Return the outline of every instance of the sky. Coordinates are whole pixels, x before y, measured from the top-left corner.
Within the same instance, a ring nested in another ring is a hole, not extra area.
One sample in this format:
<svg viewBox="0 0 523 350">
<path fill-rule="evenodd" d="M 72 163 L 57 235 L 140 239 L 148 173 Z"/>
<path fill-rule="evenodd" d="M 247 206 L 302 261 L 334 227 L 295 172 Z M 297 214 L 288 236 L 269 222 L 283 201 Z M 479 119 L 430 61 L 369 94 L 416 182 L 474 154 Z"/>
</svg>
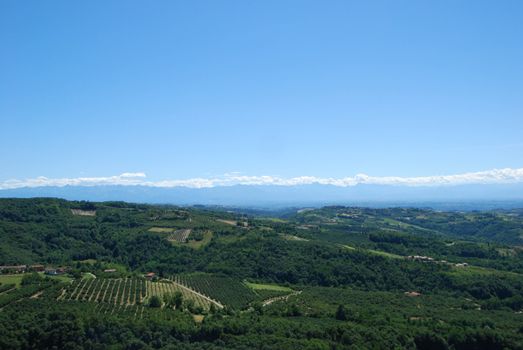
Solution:
<svg viewBox="0 0 523 350">
<path fill-rule="evenodd" d="M 158 182 L 170 180 L 249 177 L 342 179 L 353 178 L 359 174 L 379 178 L 432 178 L 443 175 L 452 176 L 503 169 L 523 179 L 523 1 L 502 1 L 258 1 L 29 1 L 3 0 L 0 6 L 0 184 L 25 179 L 64 179 L 120 177 Z"/>
</svg>

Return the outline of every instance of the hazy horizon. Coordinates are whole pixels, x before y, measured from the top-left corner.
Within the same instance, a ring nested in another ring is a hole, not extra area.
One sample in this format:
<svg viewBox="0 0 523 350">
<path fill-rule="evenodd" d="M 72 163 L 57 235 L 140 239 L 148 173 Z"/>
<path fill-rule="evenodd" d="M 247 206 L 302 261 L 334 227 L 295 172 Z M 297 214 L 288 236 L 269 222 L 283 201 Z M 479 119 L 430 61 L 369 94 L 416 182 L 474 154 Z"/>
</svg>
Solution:
<svg viewBox="0 0 523 350">
<path fill-rule="evenodd" d="M 222 184 L 292 184 L 312 183 L 348 186 L 358 183 L 417 185 L 507 182 L 522 182 L 523 81 L 521 36 L 523 29 L 519 19 L 523 4 L 512 0 L 498 7 L 482 1 L 457 3 L 449 1 L 400 5 L 388 2 L 306 1 L 242 3 L 205 1 L 196 3 L 160 2 L 145 5 L 137 2 L 105 2 L 73 3 L 64 1 L 19 3 L 7 1 L 0 4 L 0 38 L 3 44 L 0 59 L 0 147 L 1 151 L 0 188 L 32 187 L 36 185 L 86 183 L 80 179 L 98 179 L 102 182 L 145 182 L 160 186 L 210 187 Z"/>
</svg>

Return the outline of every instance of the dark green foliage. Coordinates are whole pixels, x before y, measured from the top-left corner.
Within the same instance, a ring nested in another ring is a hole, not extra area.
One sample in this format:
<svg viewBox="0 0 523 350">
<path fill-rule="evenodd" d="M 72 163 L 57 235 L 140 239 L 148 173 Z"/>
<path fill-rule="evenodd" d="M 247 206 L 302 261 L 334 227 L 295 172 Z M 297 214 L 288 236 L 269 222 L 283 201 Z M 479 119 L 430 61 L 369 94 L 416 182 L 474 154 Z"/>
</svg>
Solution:
<svg viewBox="0 0 523 350">
<path fill-rule="evenodd" d="M 256 290 L 255 292 L 258 296 L 260 300 L 264 300 L 279 297 L 284 296 L 289 294 L 289 292 L 285 291 L 271 290 L 259 289 L 261 290 Z"/>
<path fill-rule="evenodd" d="M 196 273 L 198 274 L 180 275 L 176 276 L 176 280 L 182 284 L 191 288 L 222 303 L 223 304 L 236 309 L 240 309 L 246 307 L 248 304 L 256 299 L 256 294 L 251 290 L 237 280 L 227 277 L 217 276 L 208 274 Z"/>
<path fill-rule="evenodd" d="M 0 293 L 2 293 L 9 290 L 13 289 L 15 286 L 15 284 L 0 284 Z"/>
<path fill-rule="evenodd" d="M 160 298 L 158 296 L 154 295 L 150 298 L 148 306 L 149 304 L 149 306 L 154 308 L 158 308 L 162 306 L 162 302 Z"/>
<path fill-rule="evenodd" d="M 119 202 L 94 203 L 44 199 L 18 200 L 0 200 L 0 265 L 41 263 L 73 267 L 75 282 L 60 284 L 36 274 L 25 274 L 20 288 L 0 284 L 0 349 L 64 348 L 115 349 L 369 349 L 523 349 L 523 329 L 520 312 L 523 308 L 523 253 L 519 247 L 523 221 L 520 211 L 459 213 L 404 208 L 376 209 L 329 207 L 286 216 L 287 221 L 195 208 L 138 205 Z M 212 308 L 201 324 L 195 322 L 189 313 L 203 313 L 199 306 L 177 294 L 164 296 L 164 300 L 149 295 L 149 305 L 127 305 L 127 300 L 137 302 L 145 293 L 145 281 L 136 275 L 153 270 L 161 279 L 176 276 L 181 282 L 225 304 L 225 309 Z M 170 244 L 163 235 L 148 231 L 152 227 L 193 230 L 193 239 L 198 238 L 198 232 L 213 231 L 213 240 L 199 249 Z M 265 283 L 277 283 L 301 292 L 265 306 L 259 301 L 287 294 L 279 291 L 253 291 L 241 283 L 244 279 Z M 216 219 L 249 221 L 249 228 L 228 225 Z M 96 216 L 74 216 L 71 209 L 96 210 Z M 425 255 L 433 258 L 432 263 L 406 259 L 406 255 Z M 99 278 L 92 280 L 78 280 L 83 272 L 92 272 Z M 73 298 L 57 299 L 65 288 L 65 297 L 81 286 Z M 119 272 L 103 274 L 103 269 L 115 266 Z M 453 264 L 467 262 L 470 266 L 458 268 Z"/>
<path fill-rule="evenodd" d="M 36 273 L 24 274 L 24 276 L 22 278 L 21 283 L 22 285 L 37 284 L 43 282 L 44 278 L 39 274 L 35 272 Z"/>
<path fill-rule="evenodd" d="M 446 340 L 436 334 L 432 333 L 424 333 L 415 336 L 414 340 L 417 349 L 422 350 L 448 350 L 448 345 Z"/>
<path fill-rule="evenodd" d="M 182 307 L 183 301 L 183 296 L 181 292 L 177 291 L 174 295 L 172 301 L 173 301 L 173 305 L 176 309 L 180 309 Z M 214 307 L 214 304 L 211 304 L 212 307 Z"/>
<path fill-rule="evenodd" d="M 347 312 L 344 306 L 343 305 L 339 305 L 337 309 L 335 314 L 335 318 L 338 320 L 345 321 L 348 319 L 347 314 Z"/>
</svg>

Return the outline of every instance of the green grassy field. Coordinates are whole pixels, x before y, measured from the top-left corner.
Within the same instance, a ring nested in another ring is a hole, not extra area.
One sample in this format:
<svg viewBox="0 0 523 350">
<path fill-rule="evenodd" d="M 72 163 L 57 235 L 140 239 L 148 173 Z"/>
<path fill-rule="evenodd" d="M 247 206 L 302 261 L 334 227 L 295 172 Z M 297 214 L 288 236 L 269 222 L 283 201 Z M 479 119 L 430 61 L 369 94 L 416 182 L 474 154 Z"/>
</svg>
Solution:
<svg viewBox="0 0 523 350">
<path fill-rule="evenodd" d="M 454 266 L 449 273 L 452 275 L 460 276 L 473 275 L 482 275 L 489 276 L 494 275 L 498 276 L 519 277 L 523 277 L 521 274 L 513 272 L 507 271 L 502 271 L 490 268 L 469 265 L 464 267 L 458 267 Z"/>
<path fill-rule="evenodd" d="M 23 274 L 17 274 L 15 275 L 0 275 L 0 283 L 3 284 L 14 284 L 18 287 L 19 287 L 23 276 Z"/>
<path fill-rule="evenodd" d="M 18 287 L 20 286 L 24 274 L 15 274 L 11 275 L 0 275 L 0 283 L 3 284 L 15 284 L 17 288 Z M 54 279 L 59 280 L 63 282 L 69 282 L 73 280 L 72 278 L 66 275 L 62 275 L 52 276 L 44 275 L 44 273 L 38 273 L 42 276 L 48 277 Z"/>
<path fill-rule="evenodd" d="M 173 228 L 155 227 L 153 227 L 148 230 L 149 232 L 162 233 L 170 233 L 176 230 Z"/>
<path fill-rule="evenodd" d="M 377 250 L 369 249 L 362 249 L 366 252 L 372 254 L 383 256 L 389 258 L 398 259 L 402 259 L 406 257 L 395 254 Z M 356 248 L 348 245 L 340 245 L 343 247 L 349 250 L 356 250 Z"/>
<path fill-rule="evenodd" d="M 190 247 L 196 249 L 198 249 L 208 244 L 211 240 L 213 236 L 213 232 L 211 231 L 206 231 L 202 240 L 198 241 L 194 240 L 190 240 L 186 243 L 181 243 L 184 244 L 185 244 Z"/>
<path fill-rule="evenodd" d="M 66 275 L 57 275 L 55 276 L 45 275 L 42 273 L 40 274 L 43 276 L 48 277 L 52 279 L 58 280 L 62 282 L 70 282 L 74 279 Z"/>
<path fill-rule="evenodd" d="M 382 251 L 374 250 L 370 249 L 365 251 L 367 251 L 367 252 L 378 255 L 390 258 L 397 259 L 402 259 L 405 257 L 398 255 Z"/>
<path fill-rule="evenodd" d="M 262 284 L 258 283 L 244 282 L 246 286 L 254 290 L 269 290 L 287 292 L 292 292 L 292 289 L 288 287 L 270 284 Z"/>
</svg>

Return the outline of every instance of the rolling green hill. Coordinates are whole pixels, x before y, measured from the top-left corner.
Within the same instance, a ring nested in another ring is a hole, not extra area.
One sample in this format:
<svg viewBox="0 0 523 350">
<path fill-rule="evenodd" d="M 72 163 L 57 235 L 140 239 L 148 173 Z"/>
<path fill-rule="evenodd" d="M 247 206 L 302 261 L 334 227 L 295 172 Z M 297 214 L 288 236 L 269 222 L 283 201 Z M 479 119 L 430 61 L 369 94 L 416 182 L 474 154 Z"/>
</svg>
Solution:
<svg viewBox="0 0 523 350">
<path fill-rule="evenodd" d="M 48 267 L 65 266 L 68 278 L 52 278 L 37 274 L 4 275 L 6 283 L 0 281 L 0 348 L 15 349 L 50 347 L 78 348 L 77 338 L 92 348 L 162 348 L 168 346 L 191 349 L 298 348 L 325 349 L 364 348 L 500 348 L 523 348 L 523 254 L 517 236 L 522 226 L 518 212 L 449 213 L 417 209 L 376 209 L 332 207 L 297 212 L 277 218 L 197 207 L 152 206 L 117 202 L 92 203 L 42 199 L 0 199 L 0 265 L 42 264 Z M 123 332 L 127 335 L 125 340 L 116 335 Z M 174 232 L 181 236 L 172 242 Z"/>
</svg>

